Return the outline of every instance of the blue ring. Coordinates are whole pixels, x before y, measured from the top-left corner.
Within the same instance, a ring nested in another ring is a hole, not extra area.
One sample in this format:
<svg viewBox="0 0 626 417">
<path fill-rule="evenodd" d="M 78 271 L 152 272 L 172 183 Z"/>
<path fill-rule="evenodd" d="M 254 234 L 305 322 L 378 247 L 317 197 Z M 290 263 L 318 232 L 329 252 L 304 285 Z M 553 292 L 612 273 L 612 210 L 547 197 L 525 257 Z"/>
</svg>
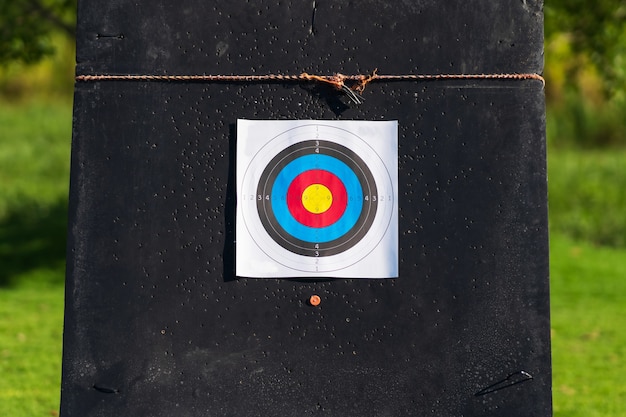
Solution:
<svg viewBox="0 0 626 417">
<path fill-rule="evenodd" d="M 350 167 L 338 159 L 327 155 L 317 154 L 311 154 L 296 158 L 285 166 L 277 176 L 272 187 L 271 196 L 274 215 L 281 227 L 292 236 L 303 241 L 315 243 L 325 243 L 339 238 L 348 232 L 357 222 L 363 208 L 363 193 L 361 185 L 357 177 Z M 322 169 L 330 172 L 337 176 L 344 184 L 348 197 L 346 209 L 340 219 L 331 225 L 320 228 L 313 228 L 299 223 L 291 214 L 288 208 L 286 198 L 288 189 L 293 180 L 300 174 L 311 169 Z"/>
</svg>

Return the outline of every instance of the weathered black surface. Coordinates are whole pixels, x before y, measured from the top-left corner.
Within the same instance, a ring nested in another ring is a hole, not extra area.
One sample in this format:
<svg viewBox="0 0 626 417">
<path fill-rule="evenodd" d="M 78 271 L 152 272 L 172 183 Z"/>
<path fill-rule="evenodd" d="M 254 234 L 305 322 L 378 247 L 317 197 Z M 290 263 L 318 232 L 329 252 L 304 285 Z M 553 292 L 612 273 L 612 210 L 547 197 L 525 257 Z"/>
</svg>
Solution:
<svg viewBox="0 0 626 417">
<path fill-rule="evenodd" d="M 76 89 L 61 416 L 507 416 L 547 416 L 551 415 L 547 221 L 543 91 L 540 81 L 484 80 L 377 83 L 369 84 L 362 106 L 345 106 L 334 90 L 308 84 L 256 83 L 80 82 Z M 169 3 L 86 0 L 80 3 L 78 41 L 78 74 L 234 74 L 365 73 L 377 68 L 384 74 L 540 72 L 542 59 L 542 6 L 535 1 L 459 2 L 316 1 L 315 14 L 311 2 L 181 2 Z M 234 277 L 235 143 L 236 118 L 293 119 L 382 119 L 399 121 L 400 278 L 393 280 L 336 280 L 315 282 Z M 323 299 L 316 309 L 305 302 L 314 292 Z M 521 370 L 534 377 L 526 382 Z"/>
</svg>

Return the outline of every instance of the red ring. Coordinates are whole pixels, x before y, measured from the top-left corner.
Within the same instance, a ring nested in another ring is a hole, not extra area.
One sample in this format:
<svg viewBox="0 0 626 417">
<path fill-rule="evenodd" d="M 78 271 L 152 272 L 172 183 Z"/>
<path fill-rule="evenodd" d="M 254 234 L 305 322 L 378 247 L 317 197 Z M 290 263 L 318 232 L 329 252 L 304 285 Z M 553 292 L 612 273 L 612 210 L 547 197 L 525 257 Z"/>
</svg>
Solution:
<svg viewBox="0 0 626 417">
<path fill-rule="evenodd" d="M 314 169 L 303 172 L 296 177 L 289 186 L 287 193 L 287 205 L 291 214 L 297 221 L 306 226 L 316 228 L 328 227 L 340 219 L 346 209 L 348 200 L 346 188 L 341 180 L 335 175 L 328 171 L 318 169 Z M 328 188 L 332 195 L 333 200 L 331 206 L 327 211 L 318 214 L 308 211 L 304 206 L 302 202 L 302 195 L 305 189 L 312 184 L 321 184 Z"/>
</svg>

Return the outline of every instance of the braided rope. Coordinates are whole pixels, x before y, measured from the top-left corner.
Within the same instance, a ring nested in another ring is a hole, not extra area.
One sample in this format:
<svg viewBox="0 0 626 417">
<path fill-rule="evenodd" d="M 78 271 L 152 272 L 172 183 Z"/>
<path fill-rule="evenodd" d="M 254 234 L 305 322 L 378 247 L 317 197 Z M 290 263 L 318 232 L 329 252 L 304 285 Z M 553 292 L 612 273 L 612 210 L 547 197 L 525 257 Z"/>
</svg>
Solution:
<svg viewBox="0 0 626 417">
<path fill-rule="evenodd" d="M 421 81 L 444 80 L 539 80 L 545 88 L 545 80 L 540 74 L 532 73 L 471 74 L 415 74 L 393 75 L 379 75 L 375 69 L 371 75 L 344 75 L 339 73 L 332 75 L 313 75 L 306 73 L 295 75 L 270 74 L 264 75 L 78 75 L 75 79 L 80 82 L 99 81 L 154 81 L 179 82 L 290 82 L 313 81 L 328 84 L 346 93 L 355 103 L 360 104 L 362 99 L 360 95 L 369 83 L 375 81 Z M 345 84 L 350 81 L 351 87 Z"/>
<path fill-rule="evenodd" d="M 345 81 L 357 81 L 361 86 L 373 81 L 442 80 L 451 80 L 486 79 L 501 80 L 506 79 L 525 80 L 529 79 L 538 80 L 545 84 L 545 80 L 541 75 L 534 73 L 512 73 L 490 74 L 425 74 L 381 75 L 375 71 L 370 75 L 345 75 L 341 74 L 327 75 L 313 75 L 306 73 L 298 75 L 282 75 L 278 74 L 256 75 L 80 75 L 76 76 L 76 81 L 113 81 L 118 80 L 141 81 L 194 81 L 217 82 L 252 82 L 275 81 L 317 81 L 336 85 L 339 89 L 343 86 Z"/>
</svg>

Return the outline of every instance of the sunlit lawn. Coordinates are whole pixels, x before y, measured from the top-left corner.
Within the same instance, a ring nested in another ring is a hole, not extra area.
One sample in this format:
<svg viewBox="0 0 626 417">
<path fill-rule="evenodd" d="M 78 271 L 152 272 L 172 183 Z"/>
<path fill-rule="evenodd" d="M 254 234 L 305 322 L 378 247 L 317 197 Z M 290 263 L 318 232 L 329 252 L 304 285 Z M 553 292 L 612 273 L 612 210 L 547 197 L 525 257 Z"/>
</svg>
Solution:
<svg viewBox="0 0 626 417">
<path fill-rule="evenodd" d="M 626 251 L 595 247 L 585 243 L 576 243 L 553 234 L 551 246 L 552 333 L 554 410 L 557 417 L 593 417 L 626 416 L 626 384 L 624 380 L 626 369 L 626 327 L 623 322 L 626 315 Z"/>
<path fill-rule="evenodd" d="M 54 102 L 50 104 L 21 105 L 16 107 L 0 103 L 0 416 L 14 417 L 27 416 L 48 416 L 58 414 L 61 370 L 64 263 L 71 124 L 71 104 Z"/>
</svg>

